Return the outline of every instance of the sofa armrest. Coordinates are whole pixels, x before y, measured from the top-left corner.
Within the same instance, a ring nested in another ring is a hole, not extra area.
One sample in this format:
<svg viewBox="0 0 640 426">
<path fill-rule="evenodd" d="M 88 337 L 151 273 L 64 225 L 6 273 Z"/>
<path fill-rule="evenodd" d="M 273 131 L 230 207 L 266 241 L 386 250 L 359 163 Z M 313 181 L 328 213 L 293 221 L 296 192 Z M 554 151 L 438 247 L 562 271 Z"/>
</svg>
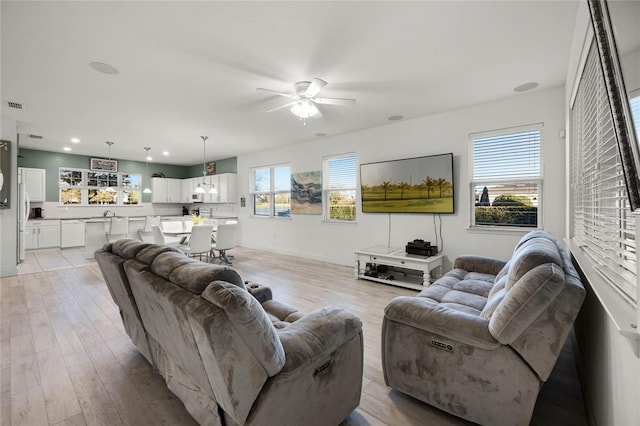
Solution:
<svg viewBox="0 0 640 426">
<path fill-rule="evenodd" d="M 263 286 L 259 284 L 250 282 L 251 281 L 245 281 L 245 285 L 248 292 L 254 296 L 258 301 L 258 302 L 262 304 L 267 301 L 272 300 L 272 292 L 270 288 L 266 286 Z"/>
<path fill-rule="evenodd" d="M 501 345 L 490 333 L 488 327 L 489 321 L 479 316 L 456 310 L 426 298 L 418 297 L 401 296 L 393 299 L 385 308 L 385 319 L 410 326 L 428 332 L 451 338 L 459 342 L 476 347 L 491 350 Z"/>
<path fill-rule="evenodd" d="M 286 362 L 281 372 L 288 372 L 311 363 L 323 354 L 331 353 L 354 337 L 362 332 L 362 322 L 356 315 L 342 308 L 326 307 L 311 312 L 277 332 L 285 352 Z"/>
<path fill-rule="evenodd" d="M 483 273 L 493 275 L 497 275 L 505 265 L 506 261 L 500 259 L 488 257 L 472 255 L 464 255 L 457 257 L 453 265 L 454 269 L 462 269 L 469 271 Z"/>
</svg>

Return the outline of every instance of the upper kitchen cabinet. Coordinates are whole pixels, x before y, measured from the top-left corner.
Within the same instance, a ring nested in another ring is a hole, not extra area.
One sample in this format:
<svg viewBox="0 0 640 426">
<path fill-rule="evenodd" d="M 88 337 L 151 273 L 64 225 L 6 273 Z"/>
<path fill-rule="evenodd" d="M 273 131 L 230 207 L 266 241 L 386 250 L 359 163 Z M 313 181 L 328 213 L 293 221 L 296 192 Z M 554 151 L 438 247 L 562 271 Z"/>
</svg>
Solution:
<svg viewBox="0 0 640 426">
<path fill-rule="evenodd" d="M 232 173 L 225 173 L 223 174 L 219 174 L 206 176 L 206 184 L 211 185 L 216 189 L 216 193 L 208 193 L 209 186 L 205 187 L 204 202 L 207 203 L 234 203 L 236 199 L 237 185 L 237 175 Z"/>
<path fill-rule="evenodd" d="M 152 203 L 182 203 L 181 192 L 181 179 L 169 178 L 152 178 Z"/>
<path fill-rule="evenodd" d="M 232 173 L 226 173 L 224 174 L 216 175 L 219 177 L 218 182 L 218 197 L 217 202 L 224 203 L 235 203 L 237 198 L 237 175 Z"/>
<path fill-rule="evenodd" d="M 19 169 L 25 189 L 25 191 L 28 195 L 31 202 L 42 202 L 46 201 L 46 169 L 30 168 L 25 168 L 21 167 Z"/>
</svg>

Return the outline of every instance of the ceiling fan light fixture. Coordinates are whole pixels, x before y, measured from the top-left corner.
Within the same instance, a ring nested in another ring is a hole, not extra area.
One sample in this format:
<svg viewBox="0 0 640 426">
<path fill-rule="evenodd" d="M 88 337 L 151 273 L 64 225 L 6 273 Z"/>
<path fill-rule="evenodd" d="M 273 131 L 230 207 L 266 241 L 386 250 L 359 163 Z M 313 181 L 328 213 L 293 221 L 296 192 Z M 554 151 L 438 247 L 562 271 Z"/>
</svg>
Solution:
<svg viewBox="0 0 640 426">
<path fill-rule="evenodd" d="M 299 100 L 296 104 L 294 104 L 290 110 L 294 115 L 302 119 L 314 117 L 319 114 L 319 110 L 311 100 L 304 98 Z"/>
</svg>

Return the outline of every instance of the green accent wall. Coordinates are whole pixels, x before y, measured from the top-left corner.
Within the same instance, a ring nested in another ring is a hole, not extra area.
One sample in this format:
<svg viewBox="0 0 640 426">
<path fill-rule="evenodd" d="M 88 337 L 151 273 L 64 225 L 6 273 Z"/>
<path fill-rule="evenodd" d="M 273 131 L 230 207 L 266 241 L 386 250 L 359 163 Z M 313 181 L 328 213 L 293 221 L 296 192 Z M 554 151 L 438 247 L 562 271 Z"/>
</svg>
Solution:
<svg viewBox="0 0 640 426">
<path fill-rule="evenodd" d="M 216 174 L 231 173 L 237 173 L 237 157 L 230 158 L 214 161 L 216 166 Z M 203 168 L 203 164 L 197 164 L 193 166 L 189 166 L 189 177 L 198 177 L 202 176 Z"/>
<path fill-rule="evenodd" d="M 58 176 L 60 167 L 89 169 L 91 157 L 87 156 L 26 149 L 18 149 L 18 167 L 40 168 L 46 170 L 46 202 L 58 202 L 59 193 Z M 182 166 L 149 162 L 149 175 L 156 173 L 163 173 L 166 178 L 185 178 L 202 176 L 202 165 Z M 146 176 L 146 162 L 141 162 L 126 160 L 115 159 L 118 163 L 118 172 L 140 173 L 143 177 L 142 187 L 150 186 L 150 176 Z M 230 158 L 216 161 L 216 173 L 237 173 L 237 157 Z M 151 202 L 151 194 L 142 194 L 142 202 Z"/>
</svg>

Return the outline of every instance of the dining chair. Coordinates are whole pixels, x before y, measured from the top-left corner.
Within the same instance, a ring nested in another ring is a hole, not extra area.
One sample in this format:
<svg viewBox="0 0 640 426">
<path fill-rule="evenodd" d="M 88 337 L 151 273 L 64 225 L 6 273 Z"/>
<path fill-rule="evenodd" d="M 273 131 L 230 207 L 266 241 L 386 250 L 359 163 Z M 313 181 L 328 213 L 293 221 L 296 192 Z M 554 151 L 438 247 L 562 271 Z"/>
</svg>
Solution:
<svg viewBox="0 0 640 426">
<path fill-rule="evenodd" d="M 192 257 L 198 254 L 201 261 L 202 255 L 205 254 L 208 262 L 212 247 L 211 238 L 213 230 L 213 225 L 198 225 L 192 227 L 191 234 L 188 244 L 182 249 L 187 255 Z"/>
<path fill-rule="evenodd" d="M 236 230 L 237 224 L 233 223 L 225 223 L 217 226 L 216 237 L 216 241 L 211 246 L 211 252 L 215 260 L 216 256 L 214 250 L 218 251 L 220 260 L 227 264 L 231 264 L 229 258 L 233 258 L 233 256 L 227 256 L 226 251 L 235 247 L 236 243 Z"/>
<path fill-rule="evenodd" d="M 151 227 L 154 239 L 153 243 L 158 244 L 167 245 L 178 249 L 184 252 L 185 246 L 178 242 L 174 242 L 168 241 L 161 228 L 159 225 L 152 225 Z"/>
<path fill-rule="evenodd" d="M 106 238 L 108 242 L 113 242 L 119 239 L 126 238 L 129 233 L 129 217 L 125 216 L 126 217 L 112 217 L 110 220 L 109 231 L 106 232 Z"/>
<path fill-rule="evenodd" d="M 153 232 L 151 227 L 154 225 L 158 226 L 160 225 L 161 217 L 159 216 L 146 216 L 145 221 L 144 228 L 137 231 L 138 236 L 141 241 L 146 242 L 154 242 L 154 237 Z"/>
</svg>

